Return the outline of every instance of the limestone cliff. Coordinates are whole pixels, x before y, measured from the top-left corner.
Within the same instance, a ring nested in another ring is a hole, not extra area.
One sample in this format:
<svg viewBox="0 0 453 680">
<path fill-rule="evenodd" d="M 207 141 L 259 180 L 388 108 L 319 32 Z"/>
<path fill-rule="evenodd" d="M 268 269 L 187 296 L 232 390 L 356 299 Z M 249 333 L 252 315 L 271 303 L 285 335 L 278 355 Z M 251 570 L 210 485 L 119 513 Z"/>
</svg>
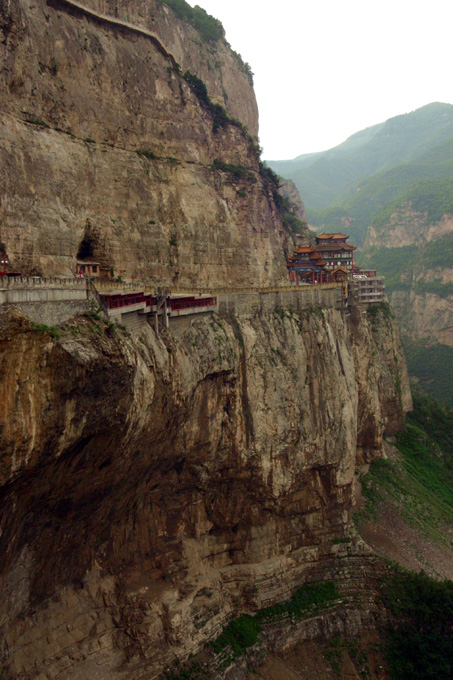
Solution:
<svg viewBox="0 0 453 680">
<path fill-rule="evenodd" d="M 332 573 L 334 554 L 341 554 L 339 578 L 348 581 L 347 559 L 363 554 L 363 548 L 337 545 L 335 540 L 350 536 L 355 467 L 381 454 L 383 433 L 395 433 L 410 402 L 404 359 L 392 321 L 379 313 L 369 321 L 365 315 L 313 308 L 299 314 L 277 308 L 268 314 L 178 320 L 160 337 L 147 325 L 136 341 L 92 318 L 78 318 L 56 334 L 38 329 L 18 314 L 2 315 L 0 330 L 0 400 L 1 490 L 3 513 L 1 531 L 2 655 L 3 678 L 153 678 L 176 658 L 185 658 L 216 636 L 233 613 L 255 610 L 286 598 L 303 581 Z"/>
<path fill-rule="evenodd" d="M 196 74 L 206 85 L 211 99 L 224 107 L 230 116 L 241 121 L 255 138 L 258 134 L 258 111 L 250 72 L 238 54 L 232 50 L 224 38 L 213 40 L 204 39 L 202 34 L 189 24 L 178 17 L 172 9 L 159 0 L 118 0 L 83 0 L 83 5 L 107 15 L 153 31 L 161 38 L 162 43 L 180 65 L 182 70 Z"/>
<path fill-rule="evenodd" d="M 281 184 L 281 193 L 289 199 L 293 206 L 294 213 L 298 216 L 301 221 L 307 223 L 307 217 L 305 207 L 298 190 L 294 182 L 290 180 L 282 179 Z"/>
<path fill-rule="evenodd" d="M 46 275 L 75 273 L 77 253 L 86 252 L 121 277 L 138 277 L 163 285 L 251 285 L 287 282 L 285 258 L 289 239 L 274 204 L 271 188 L 260 173 L 254 136 L 257 130 L 256 101 L 246 73 L 224 40 L 203 44 L 196 30 L 180 21 L 167 7 L 155 2 L 86 2 L 85 6 L 112 13 L 112 21 L 100 20 L 62 0 L 0 0 L 0 236 L 13 267 L 20 272 Z M 114 22 L 123 19 L 158 35 L 158 39 Z M 200 79 L 189 81 L 183 77 L 185 69 Z M 202 81 L 206 81 L 207 95 L 203 93 Z M 218 107 L 222 101 L 227 113 Z"/>
<path fill-rule="evenodd" d="M 396 254 L 391 262 L 391 286 L 389 297 L 396 314 L 403 336 L 410 342 L 423 342 L 453 346 L 453 265 L 451 253 L 453 228 L 453 215 L 446 214 L 438 221 L 427 220 L 427 215 L 414 211 L 408 204 L 392 215 L 390 222 L 384 229 L 377 230 L 371 226 L 368 230 L 363 253 L 378 266 L 381 260 L 385 263 L 390 251 Z M 401 257 L 397 257 L 397 248 L 401 248 Z"/>
<path fill-rule="evenodd" d="M 310 235 L 305 207 L 298 190 L 295 184 L 291 180 L 281 179 L 279 191 L 283 197 L 289 201 L 287 209 L 286 220 L 293 234 L 295 241 L 301 244 L 306 244 L 310 243 Z"/>
</svg>

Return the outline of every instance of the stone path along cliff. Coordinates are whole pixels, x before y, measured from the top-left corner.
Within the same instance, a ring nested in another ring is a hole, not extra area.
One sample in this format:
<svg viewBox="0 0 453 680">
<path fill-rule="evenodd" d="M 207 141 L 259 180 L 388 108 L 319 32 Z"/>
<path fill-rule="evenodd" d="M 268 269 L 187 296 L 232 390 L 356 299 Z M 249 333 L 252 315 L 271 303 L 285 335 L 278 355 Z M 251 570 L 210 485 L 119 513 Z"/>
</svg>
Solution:
<svg viewBox="0 0 453 680">
<path fill-rule="evenodd" d="M 109 23 L 122 28 L 125 28 L 150 38 L 157 46 L 163 55 L 167 57 L 173 62 L 174 66 L 177 66 L 178 64 L 173 54 L 164 46 L 160 37 L 155 33 L 143 27 L 138 26 L 126 20 L 124 20 L 101 13 L 89 8 L 75 0 L 51 0 L 53 4 L 58 4 L 65 5 L 82 12 L 87 16 L 96 19 L 100 21 Z"/>
</svg>

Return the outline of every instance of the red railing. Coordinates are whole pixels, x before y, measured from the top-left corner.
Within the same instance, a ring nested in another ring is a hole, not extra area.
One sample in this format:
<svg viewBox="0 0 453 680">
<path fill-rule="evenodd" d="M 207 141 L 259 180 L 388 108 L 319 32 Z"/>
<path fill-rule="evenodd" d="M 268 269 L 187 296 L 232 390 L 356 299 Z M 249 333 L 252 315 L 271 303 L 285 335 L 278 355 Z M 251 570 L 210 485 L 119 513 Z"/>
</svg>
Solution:
<svg viewBox="0 0 453 680">
<path fill-rule="evenodd" d="M 115 309 L 143 303 L 147 306 L 155 304 L 155 298 L 151 295 L 146 295 L 143 293 L 130 293 L 128 294 L 121 294 L 108 296 L 104 294 L 100 296 L 107 308 L 111 309 Z"/>
<path fill-rule="evenodd" d="M 152 306 L 156 304 L 157 300 L 155 296 L 142 293 L 126 293 L 128 294 L 106 295 L 100 295 L 103 302 L 108 309 L 117 309 L 143 303 L 147 306 Z M 185 298 L 168 299 L 167 304 L 168 308 L 174 311 L 211 306 L 215 306 L 218 302 L 216 297 L 203 298 L 187 297 Z"/>
<path fill-rule="evenodd" d="M 217 303 L 217 297 L 203 298 L 190 298 L 174 299 L 170 299 L 168 303 L 169 308 L 174 311 L 186 309 L 203 307 L 210 306 L 215 306 Z"/>
</svg>

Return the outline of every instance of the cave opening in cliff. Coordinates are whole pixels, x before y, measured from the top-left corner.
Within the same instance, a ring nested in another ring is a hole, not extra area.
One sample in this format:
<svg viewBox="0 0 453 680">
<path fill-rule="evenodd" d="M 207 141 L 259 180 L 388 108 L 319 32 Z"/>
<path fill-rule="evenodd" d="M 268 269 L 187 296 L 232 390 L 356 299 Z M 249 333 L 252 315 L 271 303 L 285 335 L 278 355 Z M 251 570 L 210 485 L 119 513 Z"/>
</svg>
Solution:
<svg viewBox="0 0 453 680">
<path fill-rule="evenodd" d="M 94 257 L 94 250 L 95 244 L 93 239 L 89 237 L 85 236 L 83 240 L 81 241 L 77 255 L 77 260 L 82 260 Z"/>
</svg>

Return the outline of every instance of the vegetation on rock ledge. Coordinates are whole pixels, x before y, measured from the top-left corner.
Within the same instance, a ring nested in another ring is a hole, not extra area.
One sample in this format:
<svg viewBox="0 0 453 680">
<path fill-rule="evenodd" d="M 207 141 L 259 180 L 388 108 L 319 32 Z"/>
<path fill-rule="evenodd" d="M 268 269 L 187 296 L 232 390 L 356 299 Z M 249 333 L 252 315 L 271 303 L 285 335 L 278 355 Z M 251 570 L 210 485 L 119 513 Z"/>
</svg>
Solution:
<svg viewBox="0 0 453 680">
<path fill-rule="evenodd" d="M 196 4 L 193 8 L 184 0 L 157 0 L 172 9 L 179 18 L 188 23 L 198 32 L 203 40 L 207 42 L 214 43 L 225 37 L 225 32 L 222 23 L 217 19 L 209 14 L 201 7 Z M 249 64 L 242 59 L 241 55 L 231 48 L 231 45 L 225 41 L 238 65 L 240 69 L 247 77 L 251 86 L 253 86 L 253 73 Z"/>
<path fill-rule="evenodd" d="M 197 97 L 203 107 L 210 112 L 213 118 L 213 132 L 217 132 L 218 128 L 223 128 L 228 124 L 232 125 L 239 128 L 245 134 L 247 138 L 250 138 L 244 126 L 237 120 L 229 117 L 226 111 L 221 105 L 213 103 L 209 97 L 205 83 L 197 76 L 188 71 L 186 71 L 183 76 L 184 80 L 188 83 L 194 93 Z"/>
<path fill-rule="evenodd" d="M 171 8 L 176 15 L 181 19 L 185 21 L 198 31 L 203 40 L 215 42 L 224 37 L 224 31 L 222 23 L 217 19 L 210 15 L 200 6 L 191 7 L 185 0 L 157 0 L 161 3 Z"/>
<path fill-rule="evenodd" d="M 213 168 L 219 170 L 232 174 L 236 179 L 245 178 L 254 178 L 254 174 L 246 168 L 242 166 L 223 162 L 221 159 L 215 158 L 213 164 Z"/>
<path fill-rule="evenodd" d="M 289 198 L 282 195 L 279 190 L 281 186 L 281 179 L 271 168 L 260 161 L 259 166 L 261 176 L 271 185 L 274 202 L 285 227 L 291 234 L 301 234 L 306 233 L 308 227 L 307 223 L 302 220 L 296 215 L 292 204 Z"/>
<path fill-rule="evenodd" d="M 255 616 L 243 615 L 230 622 L 219 637 L 210 645 L 217 654 L 230 646 L 234 657 L 242 655 L 247 648 L 257 643 L 262 626 L 277 619 L 284 619 L 299 620 L 306 616 L 314 615 L 320 610 L 332 604 L 339 596 L 335 583 L 330 582 L 312 583 L 306 584 L 297 590 L 289 600 L 261 610 Z"/>
</svg>

